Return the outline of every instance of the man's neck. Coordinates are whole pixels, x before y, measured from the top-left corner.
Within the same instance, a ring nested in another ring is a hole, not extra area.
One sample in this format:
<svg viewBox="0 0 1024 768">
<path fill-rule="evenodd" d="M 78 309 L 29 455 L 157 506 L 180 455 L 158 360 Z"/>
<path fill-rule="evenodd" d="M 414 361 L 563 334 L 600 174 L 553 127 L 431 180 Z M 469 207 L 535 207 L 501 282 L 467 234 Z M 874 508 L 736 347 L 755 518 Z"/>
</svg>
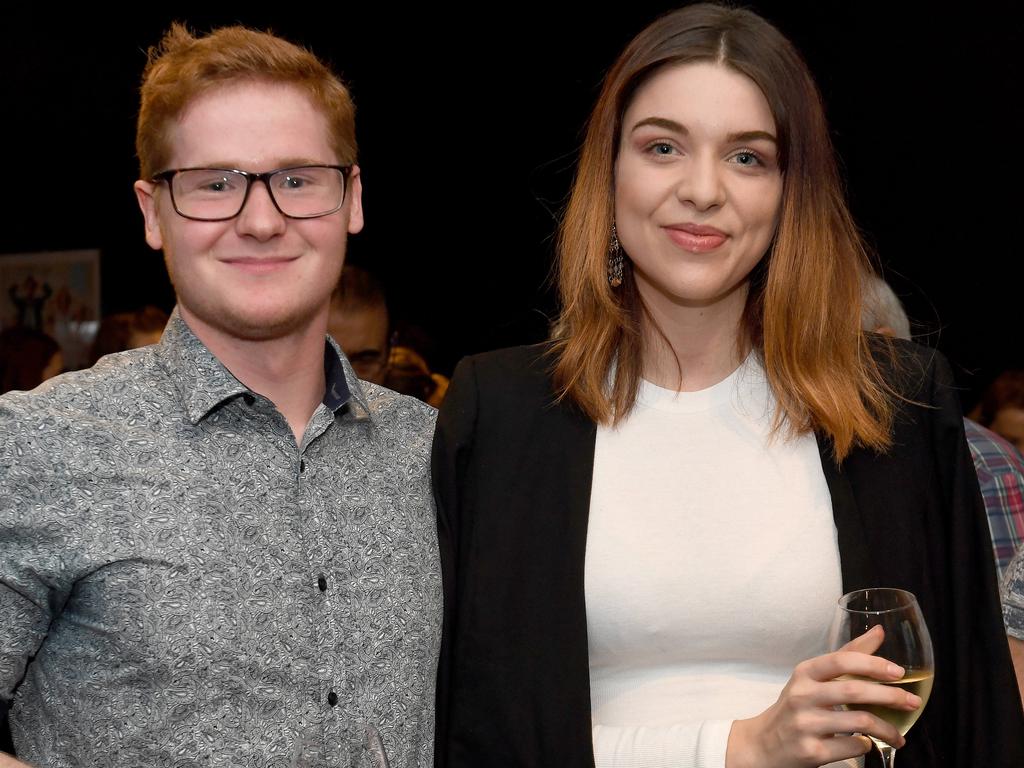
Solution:
<svg viewBox="0 0 1024 768">
<path fill-rule="evenodd" d="M 322 316 L 289 334 L 277 338 L 252 340 L 234 337 L 202 321 L 183 307 L 179 307 L 182 318 L 210 351 L 236 378 L 251 390 L 271 400 L 290 426 L 297 444 L 301 444 L 305 429 L 313 413 L 322 401 L 325 393 L 324 354 L 327 315 L 325 310 Z"/>
</svg>

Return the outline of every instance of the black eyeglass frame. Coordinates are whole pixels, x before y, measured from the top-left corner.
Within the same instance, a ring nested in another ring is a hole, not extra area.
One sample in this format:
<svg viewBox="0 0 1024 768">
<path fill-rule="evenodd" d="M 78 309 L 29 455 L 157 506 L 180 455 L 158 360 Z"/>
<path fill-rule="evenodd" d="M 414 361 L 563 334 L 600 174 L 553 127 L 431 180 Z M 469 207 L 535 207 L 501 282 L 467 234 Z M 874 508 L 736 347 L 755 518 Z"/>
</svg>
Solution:
<svg viewBox="0 0 1024 768">
<path fill-rule="evenodd" d="M 281 168 L 263 172 L 248 172 L 237 169 L 202 167 L 192 167 L 169 169 L 154 175 L 151 179 L 152 183 L 165 182 L 169 191 L 173 208 L 178 215 L 189 220 L 212 222 L 231 220 L 240 215 L 246 203 L 254 181 L 259 181 L 263 183 L 274 206 L 281 215 L 293 219 L 313 219 L 333 214 L 343 207 L 347 194 L 348 179 L 354 165 L 340 165 L 313 164 Z M 192 216 L 182 213 L 176 202 L 173 186 L 173 178 L 181 172 L 203 170 L 226 172 L 241 175 L 246 181 L 246 188 L 239 208 L 233 215 L 214 218 L 207 218 Z M 313 215 L 297 216 L 286 213 L 279 204 L 269 183 L 270 178 L 280 173 L 310 168 L 326 168 L 340 171 L 342 175 L 342 195 L 338 206 L 331 210 Z"/>
</svg>

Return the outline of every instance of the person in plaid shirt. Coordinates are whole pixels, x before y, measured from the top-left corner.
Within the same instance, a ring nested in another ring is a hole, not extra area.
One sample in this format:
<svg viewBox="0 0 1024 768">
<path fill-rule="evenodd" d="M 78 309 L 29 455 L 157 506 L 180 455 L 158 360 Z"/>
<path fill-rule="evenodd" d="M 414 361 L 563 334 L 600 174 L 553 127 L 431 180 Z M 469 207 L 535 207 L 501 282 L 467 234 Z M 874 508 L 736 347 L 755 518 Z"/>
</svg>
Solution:
<svg viewBox="0 0 1024 768">
<path fill-rule="evenodd" d="M 996 434 L 975 422 L 965 418 L 965 431 L 973 462 L 976 469 L 989 524 L 997 570 L 997 576 L 1001 578 L 1014 554 L 1024 541 L 1024 456 L 1011 444 Z M 872 276 L 865 281 L 864 310 L 862 314 L 862 328 L 902 339 L 911 340 L 909 320 L 899 299 L 883 279 Z"/>
</svg>

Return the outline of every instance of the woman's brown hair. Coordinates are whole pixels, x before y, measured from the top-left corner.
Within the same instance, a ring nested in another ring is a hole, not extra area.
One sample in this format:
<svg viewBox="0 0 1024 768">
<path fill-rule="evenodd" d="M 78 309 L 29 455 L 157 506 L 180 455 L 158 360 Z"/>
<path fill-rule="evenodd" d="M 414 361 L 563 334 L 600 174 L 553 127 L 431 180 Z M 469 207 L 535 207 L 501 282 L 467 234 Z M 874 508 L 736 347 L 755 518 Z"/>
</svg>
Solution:
<svg viewBox="0 0 1024 768">
<path fill-rule="evenodd" d="M 774 423 L 798 434 L 817 429 L 830 437 L 836 457 L 843 458 L 855 443 L 883 450 L 889 446 L 892 411 L 891 397 L 860 328 L 861 280 L 871 269 L 867 253 L 847 208 L 821 100 L 808 68 L 788 40 L 771 24 L 750 11 L 700 3 L 672 12 L 655 21 L 633 39 L 608 73 L 588 124 L 577 174 L 558 237 L 558 278 L 562 307 L 554 338 L 555 380 L 560 396 L 569 398 L 597 423 L 615 423 L 631 411 L 642 376 L 645 323 L 652 322 L 637 290 L 628 258 L 620 287 L 609 286 L 607 268 L 614 211 L 614 162 L 619 145 L 622 117 L 638 87 L 663 67 L 701 61 L 718 63 L 750 78 L 763 92 L 775 120 L 784 185 L 778 229 L 767 254 L 753 271 L 743 318 L 743 340 L 759 354 L 779 406 Z M 608 389 L 608 376 L 614 365 L 614 377 Z"/>
</svg>

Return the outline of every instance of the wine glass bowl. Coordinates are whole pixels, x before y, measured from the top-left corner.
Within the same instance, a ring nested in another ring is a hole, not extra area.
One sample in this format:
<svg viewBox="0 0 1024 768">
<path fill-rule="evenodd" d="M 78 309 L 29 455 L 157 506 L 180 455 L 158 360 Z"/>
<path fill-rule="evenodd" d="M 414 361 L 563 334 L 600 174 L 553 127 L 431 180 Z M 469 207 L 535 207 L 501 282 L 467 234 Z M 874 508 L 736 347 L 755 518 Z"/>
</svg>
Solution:
<svg viewBox="0 0 1024 768">
<path fill-rule="evenodd" d="M 877 684 L 895 686 L 919 696 L 922 701 L 921 706 L 914 710 L 895 709 L 879 705 L 861 704 L 848 704 L 846 708 L 866 711 L 891 724 L 904 736 L 919 718 L 930 696 L 934 674 L 934 660 L 931 639 L 920 608 L 914 595 L 904 590 L 889 588 L 867 588 L 848 593 L 839 600 L 830 632 L 830 650 L 837 650 L 878 625 L 883 629 L 884 635 L 881 644 L 873 654 L 904 667 L 903 678 L 893 681 L 883 681 L 866 678 Z M 893 768 L 894 748 L 875 737 L 871 737 L 881 753 L 887 768 Z"/>
</svg>

